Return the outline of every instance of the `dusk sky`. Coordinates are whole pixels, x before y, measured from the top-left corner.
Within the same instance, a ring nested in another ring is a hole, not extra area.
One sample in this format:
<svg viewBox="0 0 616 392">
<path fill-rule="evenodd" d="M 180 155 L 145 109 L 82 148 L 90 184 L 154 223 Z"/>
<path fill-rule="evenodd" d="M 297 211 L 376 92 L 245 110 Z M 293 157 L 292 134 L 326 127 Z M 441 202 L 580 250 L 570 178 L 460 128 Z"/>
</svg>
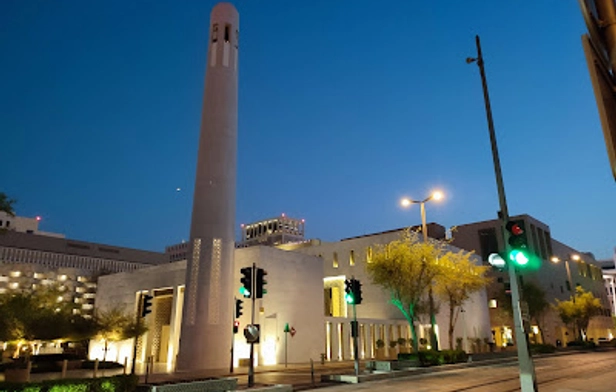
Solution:
<svg viewBox="0 0 616 392">
<path fill-rule="evenodd" d="M 552 237 L 581 251 L 592 251 L 597 258 L 611 258 L 616 244 L 616 183 L 612 177 L 580 37 L 586 30 L 577 0 L 496 1 L 474 0 L 421 1 L 241 0 L 234 3 L 240 13 L 239 118 L 237 225 L 281 214 L 306 219 L 306 237 L 333 240 L 421 223 L 418 205 L 406 211 L 398 205 L 402 195 L 420 199 L 436 188 L 446 193 L 443 202 L 427 204 L 427 221 L 449 226 L 496 218 L 499 207 L 479 73 L 476 64 L 466 65 L 465 58 L 476 56 L 475 34 L 481 37 L 510 214 L 529 214 L 551 226 Z M 153 250 L 188 239 L 202 101 L 210 13 L 215 1 L 83 1 L 5 0 L 0 2 L 0 117 L 1 140 L 0 191 L 18 200 L 15 211 L 22 216 L 42 216 L 41 230 L 65 233 L 68 238 Z"/>
</svg>

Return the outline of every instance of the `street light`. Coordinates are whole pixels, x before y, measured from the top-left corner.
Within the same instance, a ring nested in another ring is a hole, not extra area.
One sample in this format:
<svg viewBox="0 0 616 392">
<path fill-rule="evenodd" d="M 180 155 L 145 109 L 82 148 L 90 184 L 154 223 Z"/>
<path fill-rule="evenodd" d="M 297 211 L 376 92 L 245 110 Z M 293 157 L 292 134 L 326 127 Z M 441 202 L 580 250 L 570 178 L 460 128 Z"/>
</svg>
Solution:
<svg viewBox="0 0 616 392">
<path fill-rule="evenodd" d="M 433 191 L 428 197 L 423 200 L 419 201 L 411 199 L 406 197 L 401 199 L 401 203 L 402 207 L 409 207 L 413 204 L 420 204 L 421 214 L 422 227 L 423 239 L 426 243 L 428 239 L 427 233 L 427 229 L 425 207 L 425 203 L 426 203 L 432 200 L 441 200 L 444 196 L 442 192 L 438 191 Z"/>
<path fill-rule="evenodd" d="M 426 222 L 425 203 L 431 200 L 441 200 L 443 197 L 443 193 L 439 191 L 433 191 L 428 197 L 421 201 L 417 201 L 406 197 L 401 200 L 401 205 L 404 207 L 408 207 L 412 204 L 420 204 L 423 239 L 424 244 L 427 244 L 428 240 L 427 226 Z M 429 303 L 431 323 L 431 345 L 434 350 L 438 350 L 438 341 L 436 337 L 435 326 L 436 322 L 435 317 L 435 309 L 432 291 L 432 285 L 429 286 Z"/>
</svg>

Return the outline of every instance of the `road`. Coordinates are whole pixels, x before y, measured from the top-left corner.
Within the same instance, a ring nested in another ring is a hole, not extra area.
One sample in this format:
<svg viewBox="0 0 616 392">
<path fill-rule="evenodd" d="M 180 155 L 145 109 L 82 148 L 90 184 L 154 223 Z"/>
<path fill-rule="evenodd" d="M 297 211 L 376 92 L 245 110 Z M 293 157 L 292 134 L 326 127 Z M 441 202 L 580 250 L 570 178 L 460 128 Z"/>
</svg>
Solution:
<svg viewBox="0 0 616 392">
<path fill-rule="evenodd" d="M 329 387 L 323 391 L 331 392 L 358 391 L 400 392 L 404 391 L 431 392 L 452 392 L 456 391 L 475 392 L 514 392 L 520 390 L 517 362 L 511 362 L 502 364 L 459 369 L 380 381 L 376 381 L 351 385 L 338 385 Z M 540 358 L 536 358 L 535 362 L 538 384 L 538 390 L 542 392 L 616 392 L 616 350 L 607 352 L 592 352 Z"/>
</svg>

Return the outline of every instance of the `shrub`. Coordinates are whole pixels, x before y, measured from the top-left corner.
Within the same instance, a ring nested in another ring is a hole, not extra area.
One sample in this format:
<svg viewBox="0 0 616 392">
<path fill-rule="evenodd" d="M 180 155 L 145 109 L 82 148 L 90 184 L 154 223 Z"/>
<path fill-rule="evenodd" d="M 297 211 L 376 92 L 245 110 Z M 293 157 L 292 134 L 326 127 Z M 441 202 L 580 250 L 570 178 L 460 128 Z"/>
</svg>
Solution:
<svg viewBox="0 0 616 392">
<path fill-rule="evenodd" d="M 404 338 L 398 338 L 397 342 L 399 346 L 403 347 L 406 346 L 407 342 L 408 341 Z"/>
<path fill-rule="evenodd" d="M 77 379 L 49 380 L 33 383 L 18 384 L 16 383 L 0 383 L 0 391 L 5 392 L 131 392 L 135 391 L 138 381 L 138 377 L 133 375 L 120 375 L 122 376 L 106 377 L 91 379 Z"/>
<path fill-rule="evenodd" d="M 383 340 L 379 339 L 376 342 L 377 349 L 378 348 L 384 348 L 385 344 Z"/>
<path fill-rule="evenodd" d="M 429 350 L 423 350 L 418 353 L 420 362 L 422 366 L 435 366 L 445 364 L 451 364 L 455 363 L 464 362 L 467 360 L 467 354 L 462 350 L 445 350 L 441 351 Z"/>
<path fill-rule="evenodd" d="M 398 342 L 396 341 L 390 341 L 389 344 L 390 348 L 395 349 L 398 344 Z"/>
<path fill-rule="evenodd" d="M 576 340 L 567 343 L 567 347 L 578 347 L 584 349 L 591 349 L 596 347 L 596 343 L 593 341 L 586 341 Z"/>
<path fill-rule="evenodd" d="M 550 344 L 532 344 L 530 345 L 531 353 L 534 354 L 552 353 L 556 351 L 556 347 Z"/>
<path fill-rule="evenodd" d="M 397 355 L 397 359 L 400 360 L 417 360 L 418 358 L 418 354 L 416 353 L 400 353 Z"/>
</svg>

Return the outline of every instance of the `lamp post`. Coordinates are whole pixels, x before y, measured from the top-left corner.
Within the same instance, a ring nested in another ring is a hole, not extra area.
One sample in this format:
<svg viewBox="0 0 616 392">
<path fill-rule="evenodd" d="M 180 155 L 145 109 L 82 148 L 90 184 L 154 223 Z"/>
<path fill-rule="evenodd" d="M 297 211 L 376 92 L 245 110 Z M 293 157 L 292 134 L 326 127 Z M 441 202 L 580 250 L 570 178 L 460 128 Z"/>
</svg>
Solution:
<svg viewBox="0 0 616 392">
<path fill-rule="evenodd" d="M 521 315 L 519 281 L 515 268 L 514 263 L 508 262 L 508 268 L 509 278 L 511 286 L 513 316 L 519 367 L 520 373 L 520 383 L 522 392 L 534 392 L 538 391 L 534 366 L 530 353 L 528 342 Z M 475 37 L 477 52 L 477 57 L 470 57 L 466 59 L 467 64 L 476 63 L 479 69 L 482 85 L 490 141 L 497 188 L 499 199 L 500 210 L 498 214 L 501 221 L 501 225 L 502 229 L 505 234 L 505 250 L 508 255 L 510 249 L 507 243 L 506 225 L 509 219 L 508 210 L 502 174 L 495 131 L 494 127 L 484 62 L 479 35 Z"/>
<path fill-rule="evenodd" d="M 408 207 L 414 204 L 420 204 L 421 218 L 422 226 L 423 242 L 427 244 L 428 240 L 427 225 L 426 221 L 425 204 L 431 200 L 439 200 L 443 198 L 443 193 L 439 191 L 434 191 L 428 197 L 421 201 L 417 201 L 406 197 L 401 200 L 401 205 L 404 207 Z M 436 336 L 435 327 L 436 323 L 435 316 L 435 309 L 432 289 L 432 285 L 429 286 L 429 298 L 430 318 L 431 326 L 430 341 L 432 349 L 438 350 L 438 340 Z"/>
</svg>

